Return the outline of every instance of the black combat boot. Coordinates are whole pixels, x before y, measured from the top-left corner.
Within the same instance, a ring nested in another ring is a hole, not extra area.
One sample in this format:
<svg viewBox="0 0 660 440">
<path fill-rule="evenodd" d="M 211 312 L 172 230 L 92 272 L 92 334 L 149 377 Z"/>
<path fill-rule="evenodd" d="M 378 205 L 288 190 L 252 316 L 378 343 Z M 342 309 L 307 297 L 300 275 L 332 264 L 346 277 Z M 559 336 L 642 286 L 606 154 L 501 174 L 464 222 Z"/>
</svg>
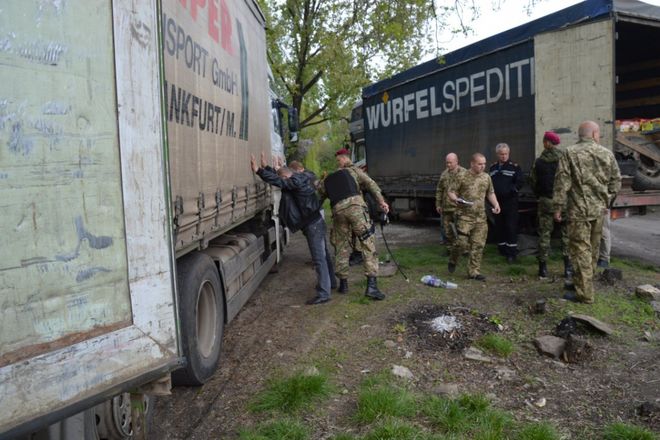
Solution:
<svg viewBox="0 0 660 440">
<path fill-rule="evenodd" d="M 377 288 L 377 281 L 376 277 L 372 276 L 367 276 L 367 286 L 365 292 L 365 296 L 377 300 L 383 300 L 386 296 Z"/>
<path fill-rule="evenodd" d="M 571 263 L 569 257 L 563 257 L 564 265 L 564 277 L 567 279 L 572 279 L 573 272 L 573 268 Z"/>
<path fill-rule="evenodd" d="M 538 276 L 541 278 L 547 278 L 548 276 L 548 274 L 547 265 L 545 261 L 539 261 L 538 266 Z"/>
<path fill-rule="evenodd" d="M 348 283 L 347 279 L 341 279 L 340 277 L 339 282 L 339 286 L 337 290 L 337 293 L 343 294 L 348 293 Z"/>
</svg>

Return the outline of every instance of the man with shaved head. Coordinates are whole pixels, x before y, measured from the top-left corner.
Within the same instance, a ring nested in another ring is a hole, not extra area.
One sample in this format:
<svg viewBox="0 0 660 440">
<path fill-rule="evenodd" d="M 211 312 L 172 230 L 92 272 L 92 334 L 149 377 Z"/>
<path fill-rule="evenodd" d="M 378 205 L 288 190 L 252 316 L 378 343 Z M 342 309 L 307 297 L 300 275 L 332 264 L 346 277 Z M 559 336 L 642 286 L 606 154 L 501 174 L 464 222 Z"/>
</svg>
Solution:
<svg viewBox="0 0 660 440">
<path fill-rule="evenodd" d="M 457 237 L 456 242 L 452 249 L 448 266 L 448 271 L 453 274 L 460 254 L 465 250 L 469 250 L 468 275 L 471 280 L 486 281 L 485 276 L 480 273 L 480 266 L 488 232 L 485 207 L 485 198 L 491 203 L 493 214 L 500 214 L 500 206 L 496 197 L 491 177 L 485 172 L 486 160 L 483 154 L 475 153 L 472 157 L 469 171 L 464 172 L 450 187 L 448 191 L 448 198 L 458 206 L 456 225 Z"/>
<path fill-rule="evenodd" d="M 455 220 L 455 215 L 456 205 L 448 198 L 448 190 L 452 183 L 461 175 L 466 172 L 466 169 L 460 166 L 458 156 L 454 153 L 449 153 L 445 158 L 446 168 L 441 175 L 436 190 L 436 197 L 435 201 L 436 211 L 441 215 L 443 228 L 445 233 L 447 245 L 447 249 L 450 254 L 456 239 Z"/>
<path fill-rule="evenodd" d="M 592 121 L 585 121 L 578 128 L 579 140 L 577 144 L 567 147 L 559 162 L 556 174 L 553 194 L 554 216 L 555 221 L 561 222 L 564 216 L 568 219 L 567 231 L 569 242 L 569 255 L 574 267 L 573 279 L 576 292 L 564 294 L 564 299 L 591 304 L 594 300 L 593 277 L 596 267 L 603 222 L 603 213 L 609 206 L 621 187 L 621 177 L 617 162 L 612 152 L 599 144 L 600 138 L 600 130 L 598 124 Z"/>
</svg>

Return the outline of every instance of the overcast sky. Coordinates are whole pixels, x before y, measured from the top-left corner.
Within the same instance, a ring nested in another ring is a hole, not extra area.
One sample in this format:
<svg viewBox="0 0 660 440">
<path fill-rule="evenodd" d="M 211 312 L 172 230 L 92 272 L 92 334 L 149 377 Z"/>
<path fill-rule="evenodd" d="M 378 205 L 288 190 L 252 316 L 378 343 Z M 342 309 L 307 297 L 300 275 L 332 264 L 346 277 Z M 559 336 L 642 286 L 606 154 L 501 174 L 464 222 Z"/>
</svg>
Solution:
<svg viewBox="0 0 660 440">
<path fill-rule="evenodd" d="M 530 16 L 523 10 L 528 0 L 500 0 L 501 5 L 498 11 L 492 11 L 493 0 L 474 0 L 481 8 L 481 16 L 470 25 L 473 29 L 472 34 L 465 36 L 459 33 L 452 37 L 449 33 L 439 36 L 439 46 L 445 50 L 441 52 L 449 52 L 533 20 L 560 10 L 580 2 L 580 0 L 544 0 L 534 7 Z M 646 0 L 645 2 L 660 7 L 660 0 Z"/>
</svg>

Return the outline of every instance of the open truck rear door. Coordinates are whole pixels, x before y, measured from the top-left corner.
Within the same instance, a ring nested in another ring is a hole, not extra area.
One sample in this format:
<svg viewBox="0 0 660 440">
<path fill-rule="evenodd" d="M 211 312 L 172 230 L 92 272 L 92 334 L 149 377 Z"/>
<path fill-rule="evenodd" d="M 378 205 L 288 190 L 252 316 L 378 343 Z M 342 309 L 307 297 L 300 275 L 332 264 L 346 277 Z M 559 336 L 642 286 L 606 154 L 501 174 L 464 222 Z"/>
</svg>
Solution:
<svg viewBox="0 0 660 440">
<path fill-rule="evenodd" d="M 161 74 L 156 1 L 118 0 L 111 2 L 44 2 L 13 0 L 2 2 L 0 62 L 0 270 L 0 438 L 12 438 L 78 412 L 126 390 L 167 374 L 179 363 L 173 276 L 173 257 L 166 177 L 167 163 L 160 104 Z"/>
</svg>

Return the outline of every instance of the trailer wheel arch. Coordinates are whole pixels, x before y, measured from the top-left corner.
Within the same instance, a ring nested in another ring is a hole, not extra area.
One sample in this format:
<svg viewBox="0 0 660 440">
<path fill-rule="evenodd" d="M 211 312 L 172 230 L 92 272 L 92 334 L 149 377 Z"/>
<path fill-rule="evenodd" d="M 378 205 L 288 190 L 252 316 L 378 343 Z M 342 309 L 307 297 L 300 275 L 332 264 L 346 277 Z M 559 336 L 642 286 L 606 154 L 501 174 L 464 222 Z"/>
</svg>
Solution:
<svg viewBox="0 0 660 440">
<path fill-rule="evenodd" d="M 226 317 L 226 309 L 223 286 L 216 262 L 209 256 L 200 252 L 194 252 L 181 258 L 177 262 L 177 280 L 182 352 L 187 361 L 186 366 L 172 373 L 172 380 L 175 385 L 201 386 L 210 379 L 219 365 Z"/>
</svg>

